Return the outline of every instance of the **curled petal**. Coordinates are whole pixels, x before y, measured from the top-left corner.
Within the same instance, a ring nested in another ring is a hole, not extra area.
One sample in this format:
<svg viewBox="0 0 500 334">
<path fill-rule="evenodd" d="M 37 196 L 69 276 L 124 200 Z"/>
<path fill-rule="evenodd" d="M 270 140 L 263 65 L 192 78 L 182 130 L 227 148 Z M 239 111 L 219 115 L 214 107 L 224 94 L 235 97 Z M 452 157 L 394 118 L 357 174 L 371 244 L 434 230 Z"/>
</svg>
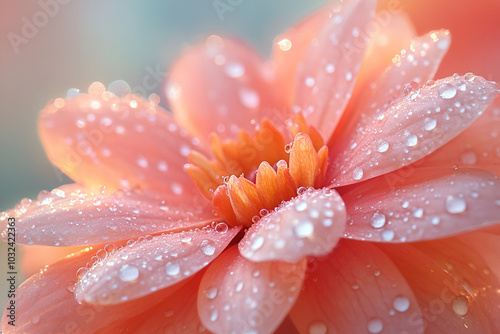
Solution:
<svg viewBox="0 0 500 334">
<path fill-rule="evenodd" d="M 294 264 L 273 261 L 260 263 L 255 263 L 247 260 L 239 254 L 237 247 L 233 246 L 222 254 L 208 269 L 201 282 L 198 297 L 198 311 L 203 324 L 211 331 L 218 333 L 272 333 L 285 318 L 300 292 L 306 269 L 306 258 Z"/>
<path fill-rule="evenodd" d="M 430 154 L 462 132 L 480 116 L 498 93 L 497 85 L 482 78 L 469 74 L 463 76 L 455 76 L 440 80 L 430 85 L 419 88 L 419 93 L 409 98 L 399 98 L 389 109 L 382 113 L 374 113 L 368 116 L 370 120 L 365 127 L 358 131 L 349 133 L 344 141 L 330 150 L 330 162 L 326 177 L 335 185 L 344 185 L 354 183 L 387 173 L 412 163 Z"/>
<path fill-rule="evenodd" d="M 247 233 L 238 245 L 241 254 L 249 260 L 257 262 L 275 260 L 280 261 L 295 262 L 307 256 L 320 256 L 328 254 L 335 246 L 344 231 L 346 218 L 345 207 L 342 199 L 334 189 L 325 188 L 318 190 L 309 189 L 293 199 L 283 204 L 251 226 Z"/>
<path fill-rule="evenodd" d="M 300 333 L 401 333 L 412 327 L 414 333 L 423 332 L 422 316 L 416 299 L 410 287 L 389 258 L 380 250 L 371 243 L 365 242 L 350 241 L 343 239 L 328 257 L 311 259 L 308 265 L 309 275 L 305 281 L 303 289 L 290 314 L 292 320 Z"/>
<path fill-rule="evenodd" d="M 15 208 L 0 216 L 0 221 L 4 220 L 2 228 L 2 239 L 7 240 L 7 216 L 16 217 L 17 237 L 16 242 L 29 245 L 33 244 L 59 246 L 94 245 L 162 232 L 174 232 L 208 225 L 213 219 L 212 214 L 195 209 L 180 205 L 172 207 L 166 204 L 162 197 L 142 191 L 119 191 L 109 192 L 103 191 L 94 193 L 76 183 L 60 187 L 49 193 L 45 191 L 40 193 L 37 201 L 24 200 Z"/>
<path fill-rule="evenodd" d="M 391 242 L 415 241 L 441 238 L 461 233 L 500 222 L 500 181 L 496 175 L 485 171 L 472 169 L 422 169 L 409 167 L 350 187 L 342 196 L 345 202 L 348 215 L 348 221 L 345 237 L 365 240 Z"/>
<path fill-rule="evenodd" d="M 311 45 L 299 69 L 296 83 L 294 108 L 301 110 L 308 119 L 309 124 L 315 126 L 324 138 L 329 138 L 340 118 L 350 98 L 369 39 L 363 29 L 374 16 L 375 8 L 375 1 L 371 0 L 367 1 L 355 0 L 344 3 L 343 7 L 337 7 L 331 11 L 331 17 L 322 29 L 317 38 Z"/>
<path fill-rule="evenodd" d="M 130 189 L 136 186 L 162 194 L 164 200 L 168 200 L 170 204 L 188 202 L 197 205 L 204 202 L 195 202 L 201 198 L 196 188 L 183 168 L 187 156 L 191 150 L 203 150 L 197 139 L 191 137 L 161 108 L 139 96 L 130 95 L 120 98 L 108 92 L 93 92 L 89 94 L 83 94 L 63 100 L 59 98 L 47 105 L 41 113 L 39 121 L 39 131 L 43 145 L 52 163 L 75 181 L 95 191 L 104 184 L 108 189 Z"/>
<path fill-rule="evenodd" d="M 195 274 L 216 258 L 224 249 L 238 232 L 241 228 L 237 227 L 228 229 L 226 224 L 224 231 L 219 232 L 209 227 L 201 229 L 163 235 L 150 238 L 122 248 L 99 262 L 86 272 L 84 276 L 78 281 L 75 291 L 76 300 L 96 304 L 116 304 L 131 299 L 135 299 L 176 284 Z M 104 293 L 108 297 L 104 299 L 100 298 Z"/>
<path fill-rule="evenodd" d="M 165 88 L 167 97 L 172 107 L 175 116 L 179 123 L 191 133 L 208 140 L 210 134 L 216 131 L 219 136 L 224 139 L 234 137 L 239 129 L 249 130 L 253 131 L 255 122 L 267 115 L 272 115 L 282 107 L 272 88 L 272 79 L 266 71 L 263 61 L 255 51 L 241 42 L 213 35 L 208 38 L 204 44 L 188 49 L 173 66 L 168 82 Z"/>
</svg>

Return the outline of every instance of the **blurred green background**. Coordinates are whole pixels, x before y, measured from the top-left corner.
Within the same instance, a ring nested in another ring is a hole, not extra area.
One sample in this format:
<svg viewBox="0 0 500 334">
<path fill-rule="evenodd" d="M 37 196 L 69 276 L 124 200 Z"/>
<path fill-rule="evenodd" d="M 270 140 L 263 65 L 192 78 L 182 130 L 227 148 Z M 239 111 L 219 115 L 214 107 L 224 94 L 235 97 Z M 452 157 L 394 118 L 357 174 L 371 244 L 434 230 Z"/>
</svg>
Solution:
<svg viewBox="0 0 500 334">
<path fill-rule="evenodd" d="M 51 98 L 64 97 L 68 88 L 78 88 L 84 92 L 93 81 L 101 81 L 106 85 L 117 79 L 126 80 L 132 88 L 141 86 L 145 76 L 158 69 L 167 73 L 171 63 L 186 45 L 197 43 L 212 33 L 237 36 L 249 42 L 265 56 L 269 56 L 273 38 L 305 14 L 324 4 L 325 0 L 302 1 L 296 0 L 267 1 L 263 0 L 184 1 L 78 0 L 39 0 L 0 1 L 0 212 L 12 208 L 24 197 L 35 198 L 41 190 L 50 190 L 71 181 L 50 164 L 39 141 L 37 131 L 37 114 Z M 7 302 L 7 291 L 4 287 L 7 265 L 6 245 L 1 242 L 0 273 L 0 308 Z M 213 3 L 225 3 L 229 9 L 220 16 Z M 161 85 L 159 82 L 156 89 L 145 93 L 160 93 Z M 18 251 L 17 263 L 19 268 L 21 259 Z M 35 25 L 31 31 L 27 21 Z"/>
</svg>

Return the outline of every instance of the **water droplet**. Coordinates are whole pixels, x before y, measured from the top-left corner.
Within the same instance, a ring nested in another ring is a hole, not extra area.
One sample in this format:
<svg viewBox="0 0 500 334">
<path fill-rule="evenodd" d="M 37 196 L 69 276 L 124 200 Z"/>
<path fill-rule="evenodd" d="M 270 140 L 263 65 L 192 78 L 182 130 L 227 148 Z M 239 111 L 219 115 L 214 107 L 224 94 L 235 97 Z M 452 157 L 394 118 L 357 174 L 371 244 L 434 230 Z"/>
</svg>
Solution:
<svg viewBox="0 0 500 334">
<path fill-rule="evenodd" d="M 385 141 L 381 140 L 378 144 L 377 151 L 381 153 L 385 152 L 387 151 L 389 147 L 389 143 Z"/>
<path fill-rule="evenodd" d="M 432 216 L 431 223 L 434 225 L 438 225 L 440 222 L 440 218 L 436 216 L 434 216 L 433 218 Z"/>
<path fill-rule="evenodd" d="M 395 235 L 394 231 L 390 230 L 384 230 L 381 234 L 382 240 L 385 241 L 391 241 L 393 240 Z"/>
<path fill-rule="evenodd" d="M 236 78 L 240 77 L 245 73 L 245 69 L 243 65 L 237 62 L 228 62 L 226 66 L 225 67 L 225 74 L 232 78 Z"/>
<path fill-rule="evenodd" d="M 315 79 L 311 77 L 306 77 L 305 81 L 305 85 L 308 87 L 310 87 L 314 86 L 315 83 Z"/>
<path fill-rule="evenodd" d="M 293 145 L 293 143 L 290 143 L 285 145 L 284 149 L 286 153 L 290 153 L 292 149 Z"/>
<path fill-rule="evenodd" d="M 308 237 L 312 235 L 314 231 L 314 226 L 311 221 L 306 220 L 304 221 L 300 221 L 294 228 L 295 233 L 298 237 L 303 238 Z"/>
<path fill-rule="evenodd" d="M 460 80 L 460 81 L 457 82 L 457 88 L 458 90 L 464 92 L 462 91 L 466 91 L 466 85 L 465 81 Z"/>
<path fill-rule="evenodd" d="M 347 72 L 345 76 L 345 77 L 347 81 L 351 81 L 353 77 L 352 73 L 351 72 Z"/>
<path fill-rule="evenodd" d="M 244 106 L 251 109 L 256 108 L 259 106 L 260 100 L 259 95 L 253 90 L 245 88 L 243 88 L 239 90 L 239 95 L 240 101 L 242 104 Z"/>
<path fill-rule="evenodd" d="M 455 298 L 452 303 L 452 308 L 456 315 L 463 316 L 467 314 L 468 310 L 468 302 L 466 297 L 464 296 L 458 296 L 460 297 Z"/>
<path fill-rule="evenodd" d="M 353 178 L 356 180 L 360 180 L 363 176 L 363 172 L 362 168 L 358 167 L 354 169 L 353 174 Z"/>
<path fill-rule="evenodd" d="M 402 97 L 408 100 L 414 100 L 418 95 L 420 91 L 420 87 L 418 83 L 414 81 L 411 81 L 411 82 L 404 84 L 401 90 L 401 93 Z"/>
<path fill-rule="evenodd" d="M 262 217 L 263 217 L 269 214 L 269 211 L 266 209 L 262 209 L 259 211 L 259 215 Z"/>
<path fill-rule="evenodd" d="M 416 146 L 418 142 L 418 137 L 415 135 L 410 135 L 406 140 L 406 146 L 411 147 Z"/>
<path fill-rule="evenodd" d="M 241 292 L 243 288 L 244 284 L 241 280 L 240 282 L 237 283 L 235 287 L 235 291 L 237 292 Z"/>
<path fill-rule="evenodd" d="M 307 208 L 307 202 L 303 200 L 298 200 L 294 205 L 296 211 L 301 212 L 306 210 Z"/>
<path fill-rule="evenodd" d="M 257 235 L 257 236 L 253 238 L 253 242 L 251 246 L 252 251 L 253 250 L 256 250 L 262 247 L 262 246 L 264 242 L 264 237 L 259 235 Z"/>
<path fill-rule="evenodd" d="M 410 302 L 408 298 L 404 296 L 397 296 L 393 301 L 393 306 L 396 311 L 400 312 L 404 312 L 408 310 L 410 306 Z"/>
<path fill-rule="evenodd" d="M 40 319 L 41 318 L 37 315 L 33 317 L 31 321 L 32 324 L 36 324 L 39 323 Z"/>
<path fill-rule="evenodd" d="M 216 249 L 215 246 L 214 242 L 210 240 L 205 240 L 201 243 L 201 247 L 200 245 L 202 251 L 205 255 L 210 256 L 214 254 Z"/>
<path fill-rule="evenodd" d="M 317 321 L 312 323 L 311 323 L 308 329 L 308 333 L 311 334 L 326 334 L 327 332 L 327 327 L 323 322 Z"/>
<path fill-rule="evenodd" d="M 213 310 L 210 317 L 210 321 L 215 322 L 218 318 L 218 312 L 217 310 Z"/>
<path fill-rule="evenodd" d="M 327 64 L 325 68 L 325 71 L 330 74 L 331 73 L 333 73 L 335 69 L 335 66 L 334 65 L 330 63 L 331 64 Z"/>
<path fill-rule="evenodd" d="M 139 276 L 139 269 L 136 267 L 131 265 L 125 264 L 120 268 L 119 275 L 120 280 L 125 281 L 123 282 L 128 282 L 136 280 Z"/>
<path fill-rule="evenodd" d="M 371 218 L 371 226 L 375 228 L 381 228 L 385 225 L 386 221 L 386 217 L 384 214 L 377 212 L 373 214 Z"/>
<path fill-rule="evenodd" d="M 413 216 L 416 218 L 421 218 L 423 216 L 424 210 L 421 208 L 416 208 L 413 212 Z"/>
<path fill-rule="evenodd" d="M 286 240 L 282 238 L 277 238 L 274 242 L 274 247 L 277 249 L 282 249 L 284 248 L 286 244 Z"/>
<path fill-rule="evenodd" d="M 66 96 L 68 98 L 70 98 L 80 95 L 80 90 L 76 88 L 71 88 L 67 91 Z"/>
<path fill-rule="evenodd" d="M 76 274 L 77 279 L 79 280 L 87 273 L 88 269 L 84 267 L 83 267 L 79 269 L 78 270 Z"/>
<path fill-rule="evenodd" d="M 426 118 L 424 121 L 424 128 L 426 131 L 430 131 L 436 128 L 437 122 L 437 120 L 433 118 Z"/>
<path fill-rule="evenodd" d="M 118 80 L 114 81 L 108 85 L 108 91 L 119 97 L 123 97 L 131 93 L 131 89 L 127 82 L 123 80 Z"/>
<path fill-rule="evenodd" d="M 378 333 L 382 332 L 383 328 L 383 323 L 381 319 L 376 318 L 374 319 L 369 320 L 367 327 L 369 333 Z"/>
<path fill-rule="evenodd" d="M 212 287 L 208 289 L 207 289 L 206 293 L 206 297 L 209 299 L 213 300 L 217 295 L 218 293 L 218 289 L 216 287 Z"/>
<path fill-rule="evenodd" d="M 446 209 L 448 213 L 452 214 L 456 214 L 463 213 L 466 209 L 466 203 L 464 199 L 456 197 L 452 195 L 449 195 L 446 200 Z"/>
<path fill-rule="evenodd" d="M 225 233 L 227 232 L 229 228 L 227 224 L 223 222 L 218 223 L 215 227 L 215 230 L 220 233 Z"/>
<path fill-rule="evenodd" d="M 451 99 L 455 97 L 456 93 L 456 88 L 452 85 L 448 83 L 444 83 L 439 87 L 438 92 L 441 98 L 446 99 Z"/>
<path fill-rule="evenodd" d="M 169 276 L 175 276 L 179 274 L 180 272 L 180 267 L 178 263 L 174 263 L 170 262 L 166 264 L 166 274 Z"/>
</svg>

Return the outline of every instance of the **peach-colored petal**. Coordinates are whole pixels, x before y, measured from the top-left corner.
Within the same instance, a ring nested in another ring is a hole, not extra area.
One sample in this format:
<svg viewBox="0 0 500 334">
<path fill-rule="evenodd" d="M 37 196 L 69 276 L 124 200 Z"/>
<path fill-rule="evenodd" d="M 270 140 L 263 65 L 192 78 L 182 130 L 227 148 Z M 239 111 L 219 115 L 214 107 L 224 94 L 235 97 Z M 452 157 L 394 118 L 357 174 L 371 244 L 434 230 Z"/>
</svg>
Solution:
<svg viewBox="0 0 500 334">
<path fill-rule="evenodd" d="M 112 324 L 102 328 L 98 333 L 157 333 L 168 334 L 191 333 L 203 333 L 210 334 L 202 324 L 199 318 L 196 304 L 198 293 L 198 288 L 204 271 L 198 273 L 172 295 L 166 298 L 153 308 L 131 318 L 124 318 Z"/>
<path fill-rule="evenodd" d="M 72 292 L 76 278 L 76 273 L 79 268 L 85 266 L 95 252 L 91 247 L 80 253 L 70 256 L 59 262 L 42 270 L 19 286 L 15 293 L 16 317 L 15 327 L 8 324 L 9 318 L 5 316 L 10 313 L 6 309 L 2 318 L 1 330 L 5 333 L 37 334 L 42 333 L 74 333 L 78 330 L 82 333 L 92 333 L 112 322 L 125 317 L 133 316 L 138 309 L 147 310 L 154 306 L 172 292 L 175 288 L 167 289 L 150 296 L 118 305 L 110 306 L 91 305 L 86 303 L 78 304 Z"/>
<path fill-rule="evenodd" d="M 423 169 L 409 167 L 353 186 L 342 195 L 348 215 L 348 221 L 345 233 L 345 237 L 373 241 L 396 242 L 428 240 L 454 235 L 500 222 L 500 181 L 496 175 L 486 171 L 471 169 Z"/>
<path fill-rule="evenodd" d="M 182 168 L 191 149 L 202 150 L 197 139 L 192 138 L 161 108 L 138 96 L 130 95 L 120 98 L 108 92 L 97 92 L 94 84 L 91 94 L 82 94 L 65 100 L 57 99 L 45 107 L 40 116 L 39 129 L 42 142 L 51 161 L 75 181 L 95 190 L 104 185 L 111 189 L 122 188 L 132 188 L 136 186 L 161 193 L 170 204 L 188 202 L 195 206 L 203 202 L 193 182 Z"/>
<path fill-rule="evenodd" d="M 29 245 L 33 244 L 59 246 L 94 245 L 162 232 L 172 232 L 205 226 L 213 221 L 212 212 L 206 212 L 187 206 L 170 206 L 159 196 L 138 190 L 92 193 L 78 184 L 69 184 L 56 189 L 49 193 L 45 191 L 39 194 L 38 201 L 23 200 L 16 208 L 7 212 L 7 216 L 16 216 L 17 237 L 16 242 Z M 7 237 L 6 219 L 1 236 L 5 241 Z M 5 213 L 0 219 L 5 219 Z"/>
<path fill-rule="evenodd" d="M 300 67 L 297 75 L 295 100 L 293 108 L 302 112 L 308 118 L 308 122 L 317 128 L 324 138 L 328 138 L 339 121 L 351 95 L 369 39 L 363 31 L 374 15 L 375 9 L 375 1 L 371 0 L 365 1 L 353 0 L 344 4 L 342 8 L 338 8 L 331 12 L 332 17 L 320 32 L 316 41 L 312 43 Z"/>
<path fill-rule="evenodd" d="M 468 233 L 462 236 L 458 236 L 457 239 L 466 244 L 473 250 L 481 255 L 488 265 L 488 268 L 478 268 L 476 265 L 476 269 L 480 272 L 487 275 L 491 272 L 491 274 L 496 276 L 498 281 L 500 281 L 500 263 L 498 260 L 498 254 L 500 254 L 500 236 L 488 233 L 484 233 L 483 231 L 476 232 Z"/>
<path fill-rule="evenodd" d="M 427 333 L 497 333 L 491 327 L 487 315 L 473 295 L 467 290 L 469 286 L 460 281 L 448 272 L 448 268 L 442 267 L 429 257 L 410 245 L 400 245 L 378 244 L 396 265 L 412 289 L 421 308 L 424 321 L 411 321 L 416 326 L 424 325 Z"/>
<path fill-rule="evenodd" d="M 434 31 L 414 39 L 404 47 L 407 48 L 402 50 L 394 56 L 393 61 L 380 76 L 365 88 L 357 99 L 357 104 L 352 112 L 356 114 L 349 117 L 348 124 L 343 125 L 342 131 L 348 133 L 351 131 L 357 131 L 371 121 L 369 115 L 386 110 L 394 100 L 401 96 L 402 88 L 405 84 L 414 81 L 420 85 L 422 85 L 434 77 L 441 61 L 449 47 L 451 40 L 449 32 L 445 30 Z"/>
<path fill-rule="evenodd" d="M 275 260 L 280 261 L 295 262 L 307 256 L 320 256 L 328 254 L 335 246 L 344 232 L 346 217 L 345 207 L 342 199 L 336 191 L 328 188 L 316 190 L 310 189 L 289 201 L 282 204 L 269 214 L 260 219 L 257 223 L 253 224 L 238 245 L 241 254 L 249 260 L 257 262 Z"/>
<path fill-rule="evenodd" d="M 321 28 L 326 24 L 332 11 L 340 5 L 335 2 L 331 2 L 311 14 L 280 35 L 275 38 L 272 51 L 271 62 L 281 91 L 289 105 L 292 105 L 295 91 L 296 78 L 299 66 L 310 47 L 312 42 L 316 39 Z"/>
<path fill-rule="evenodd" d="M 500 175 L 500 98 L 496 98 L 493 104 L 489 106 L 486 110 L 472 125 L 459 135 L 448 143 L 424 159 L 422 166 L 427 167 L 441 167 L 450 166 L 479 168 L 488 170 Z"/>
<path fill-rule="evenodd" d="M 486 262 L 482 254 L 469 247 L 466 243 L 462 242 L 455 238 L 450 238 L 432 242 L 414 243 L 415 248 L 419 250 L 455 278 L 460 284 L 464 286 L 485 315 L 488 320 L 490 326 L 495 329 L 496 334 L 500 331 L 500 282 L 496 276 L 491 274 L 492 268 L 489 262 Z M 497 258 L 492 264 L 498 263 L 498 253 Z M 467 240 L 467 235 L 462 238 Z M 492 254 L 492 249 L 488 252 Z"/>
<path fill-rule="evenodd" d="M 25 277 L 29 277 L 37 273 L 40 269 L 45 267 L 46 265 L 50 265 L 59 261 L 68 255 L 76 252 L 81 250 L 83 247 L 62 247 L 40 246 L 23 246 L 17 245 L 22 252 L 22 258 L 21 262 L 22 266 L 22 271 Z"/>
<path fill-rule="evenodd" d="M 217 333 L 270 333 L 277 328 L 286 316 L 299 294 L 306 270 L 306 258 L 294 264 L 279 262 L 271 262 L 255 263 L 247 260 L 239 254 L 238 247 L 234 246 L 225 252 L 210 265 L 200 284 L 198 299 L 198 312 L 204 326 L 210 330 Z"/>
<path fill-rule="evenodd" d="M 158 290 L 172 286 L 186 279 L 202 269 L 217 257 L 231 241 L 241 228 L 237 227 L 229 228 L 224 223 L 224 228 L 206 228 L 152 237 L 120 249 L 96 264 L 86 272 L 76 285 L 75 294 L 78 301 L 84 301 L 95 304 L 114 304 L 148 295 Z M 107 293 L 107 298 L 102 301 L 101 294 Z"/>
<path fill-rule="evenodd" d="M 272 87 L 272 79 L 263 66 L 263 61 L 255 51 L 241 42 L 212 35 L 207 39 L 206 43 L 187 50 L 173 66 L 168 82 L 165 88 L 168 99 L 178 122 L 194 135 L 207 139 L 211 133 L 215 132 L 224 139 L 234 137 L 240 129 L 252 130 L 262 117 L 282 110 L 283 105 L 279 102 Z"/>
<path fill-rule="evenodd" d="M 431 153 L 455 137 L 478 118 L 499 92 L 497 85 L 482 78 L 469 74 L 463 76 L 455 76 L 439 80 L 434 84 L 420 88 L 420 92 L 410 98 L 399 97 L 386 112 L 374 112 L 368 116 L 367 126 L 357 132 L 347 132 L 345 138 L 340 145 L 329 150 L 330 160 L 326 177 L 335 185 L 344 185 L 354 183 L 387 173 L 415 162 Z"/>
<path fill-rule="evenodd" d="M 398 270 L 387 256 L 371 243 L 365 242 L 350 241 L 343 239 L 333 252 L 324 258 L 315 258 L 310 260 L 309 266 L 309 275 L 304 283 L 304 287 L 290 315 L 300 333 L 308 334 L 313 333 L 402 333 L 406 331 L 410 333 L 420 333 L 423 329 L 420 310 L 414 294 Z"/>
</svg>

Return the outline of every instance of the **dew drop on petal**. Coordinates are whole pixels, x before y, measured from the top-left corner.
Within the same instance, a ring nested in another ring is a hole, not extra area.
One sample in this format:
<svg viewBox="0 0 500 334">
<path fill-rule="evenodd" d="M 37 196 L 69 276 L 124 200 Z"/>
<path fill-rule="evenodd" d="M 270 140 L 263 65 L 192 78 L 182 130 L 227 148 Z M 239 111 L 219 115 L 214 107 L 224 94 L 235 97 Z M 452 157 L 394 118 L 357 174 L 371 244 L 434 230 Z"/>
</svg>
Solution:
<svg viewBox="0 0 500 334">
<path fill-rule="evenodd" d="M 119 274 L 119 278 L 124 282 L 130 282 L 136 280 L 139 276 L 139 269 L 136 267 L 131 265 L 125 264 L 120 268 Z"/>
<path fill-rule="evenodd" d="M 295 233 L 298 237 L 303 238 L 308 237 L 312 235 L 314 231 L 314 225 L 308 220 L 303 220 L 305 221 L 300 221 L 294 228 Z"/>
<path fill-rule="evenodd" d="M 437 120 L 433 118 L 426 118 L 424 121 L 424 129 L 427 131 L 431 131 L 435 129 L 437 124 Z"/>
<path fill-rule="evenodd" d="M 455 314 L 457 314 L 459 316 L 463 316 L 467 314 L 468 310 L 468 303 L 467 298 L 463 296 L 458 296 L 460 297 L 455 298 L 452 303 L 452 308 Z"/>
<path fill-rule="evenodd" d="M 406 140 L 406 146 L 411 147 L 416 146 L 418 142 L 418 137 L 415 135 L 410 135 Z"/>
<path fill-rule="evenodd" d="M 383 323 L 381 319 L 376 318 L 368 321 L 367 328 L 369 333 L 378 333 L 382 332 L 383 328 Z"/>
<path fill-rule="evenodd" d="M 408 298 L 404 296 L 397 296 L 393 301 L 393 306 L 396 311 L 400 312 L 404 312 L 408 310 L 410 306 L 410 302 Z"/>
<path fill-rule="evenodd" d="M 217 310 L 213 310 L 210 317 L 210 321 L 215 322 L 218 318 L 218 312 Z"/>
<path fill-rule="evenodd" d="M 67 91 L 66 96 L 68 98 L 74 97 L 80 95 L 80 90 L 76 88 L 72 88 Z"/>
<path fill-rule="evenodd" d="M 313 87 L 315 84 L 315 79 L 311 77 L 306 77 L 305 81 L 305 85 L 308 87 Z"/>
<path fill-rule="evenodd" d="M 386 217 L 384 214 L 377 212 L 373 214 L 373 215 L 371 218 L 371 226 L 375 228 L 381 228 L 385 225 L 386 221 Z"/>
<path fill-rule="evenodd" d="M 418 95 L 420 91 L 420 87 L 418 83 L 414 81 L 411 81 L 411 82 L 404 84 L 401 90 L 401 93 L 402 97 L 407 99 L 408 100 L 414 100 Z"/>
<path fill-rule="evenodd" d="M 393 240 L 395 235 L 394 231 L 390 230 L 384 230 L 381 234 L 382 240 L 385 241 L 391 241 Z"/>
<path fill-rule="evenodd" d="M 217 296 L 218 290 L 216 287 L 212 287 L 208 289 L 207 288 L 206 295 L 207 298 L 212 300 L 213 299 Z"/>
<path fill-rule="evenodd" d="M 173 263 L 169 262 L 168 264 L 167 262 L 165 269 L 166 267 L 166 274 L 170 276 L 175 276 L 179 274 L 180 272 L 180 267 L 178 263 Z"/>
<path fill-rule="evenodd" d="M 389 147 L 389 143 L 385 141 L 381 140 L 378 144 L 377 151 L 381 153 L 385 152 L 387 151 Z"/>
<path fill-rule="evenodd" d="M 264 242 L 264 237 L 259 235 L 254 238 L 253 237 L 253 242 L 251 246 L 252 251 L 253 250 L 257 250 L 262 247 L 262 246 Z"/>
<path fill-rule="evenodd" d="M 360 180 L 363 176 L 363 172 L 362 168 L 358 167 L 354 169 L 353 174 L 353 178 L 356 180 Z"/>
<path fill-rule="evenodd" d="M 257 108 L 259 106 L 260 100 L 259 96 L 256 91 L 249 89 L 243 88 L 239 90 L 239 95 L 240 101 L 242 104 L 244 106 L 251 109 Z"/>
<path fill-rule="evenodd" d="M 451 99 L 455 97 L 457 91 L 455 87 L 452 85 L 448 83 L 444 83 L 439 87 L 438 92 L 441 98 L 446 99 Z"/>
<path fill-rule="evenodd" d="M 448 213 L 452 214 L 456 214 L 463 213 L 466 209 L 466 203 L 464 199 L 456 197 L 452 195 L 451 195 L 447 197 L 446 202 L 446 209 Z"/>
<path fill-rule="evenodd" d="M 308 332 L 310 334 L 326 334 L 327 332 L 327 327 L 325 323 L 319 321 L 315 321 L 317 322 L 314 322 L 309 325 Z"/>
<path fill-rule="evenodd" d="M 229 228 L 227 224 L 223 222 L 218 223 L 215 227 L 215 230 L 220 233 L 225 233 L 227 232 Z"/>
<path fill-rule="evenodd" d="M 214 244 L 213 241 L 209 240 L 204 240 L 201 244 L 201 249 L 204 254 L 208 256 L 210 256 L 214 254 L 216 249 Z"/>
</svg>

